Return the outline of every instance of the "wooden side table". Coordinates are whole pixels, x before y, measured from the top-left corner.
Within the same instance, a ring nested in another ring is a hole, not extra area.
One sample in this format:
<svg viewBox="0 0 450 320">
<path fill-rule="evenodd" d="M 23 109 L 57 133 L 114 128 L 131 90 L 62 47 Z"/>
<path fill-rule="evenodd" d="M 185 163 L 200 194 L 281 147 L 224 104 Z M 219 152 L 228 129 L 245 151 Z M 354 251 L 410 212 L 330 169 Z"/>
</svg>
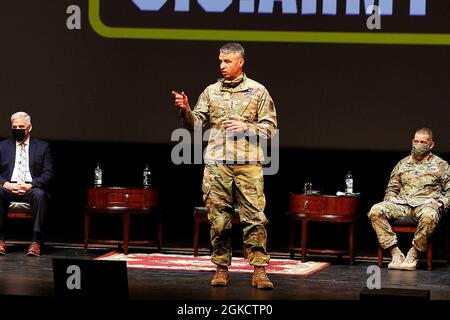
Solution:
<svg viewBox="0 0 450 320">
<path fill-rule="evenodd" d="M 292 193 L 290 196 L 290 203 L 288 216 L 291 221 L 290 257 L 294 258 L 295 252 L 300 250 L 302 263 L 306 261 L 306 253 L 332 253 L 340 255 L 347 253 L 350 255 L 350 264 L 354 264 L 355 231 L 357 215 L 356 215 L 358 204 L 358 198 L 345 196 L 341 197 L 324 195 L 318 196 Z M 348 241 L 349 245 L 347 249 L 338 250 L 334 249 L 312 249 L 307 247 L 308 231 L 308 225 L 311 221 L 335 223 L 345 223 L 349 224 L 349 236 Z M 295 246 L 294 230 L 296 222 L 301 224 L 301 247 Z"/>
<path fill-rule="evenodd" d="M 85 227 L 84 232 L 84 249 L 87 250 L 89 243 L 111 244 L 123 244 L 123 251 L 127 255 L 129 244 L 140 244 L 157 245 L 159 251 L 161 250 L 162 240 L 162 221 L 161 212 L 155 209 L 159 202 L 158 190 L 153 188 L 134 188 L 112 187 L 90 187 L 88 190 L 88 203 L 85 209 L 84 220 Z M 90 218 L 93 214 L 114 215 L 121 215 L 123 222 L 123 241 L 89 239 L 89 226 Z M 131 215 L 149 215 L 154 213 L 157 223 L 157 240 L 139 241 L 129 241 L 129 228 Z"/>
</svg>

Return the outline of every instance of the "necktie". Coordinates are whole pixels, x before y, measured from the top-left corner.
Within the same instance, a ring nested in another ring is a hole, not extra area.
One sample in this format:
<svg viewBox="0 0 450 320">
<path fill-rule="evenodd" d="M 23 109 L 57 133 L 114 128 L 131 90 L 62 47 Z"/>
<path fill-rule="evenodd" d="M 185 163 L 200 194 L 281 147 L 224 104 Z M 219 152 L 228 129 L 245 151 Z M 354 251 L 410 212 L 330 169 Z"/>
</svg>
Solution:
<svg viewBox="0 0 450 320">
<path fill-rule="evenodd" d="M 27 158 L 25 147 L 25 143 L 23 143 L 19 144 L 20 149 L 19 158 L 18 176 L 17 181 L 20 185 L 21 184 L 25 183 L 26 175 L 26 156 Z"/>
</svg>

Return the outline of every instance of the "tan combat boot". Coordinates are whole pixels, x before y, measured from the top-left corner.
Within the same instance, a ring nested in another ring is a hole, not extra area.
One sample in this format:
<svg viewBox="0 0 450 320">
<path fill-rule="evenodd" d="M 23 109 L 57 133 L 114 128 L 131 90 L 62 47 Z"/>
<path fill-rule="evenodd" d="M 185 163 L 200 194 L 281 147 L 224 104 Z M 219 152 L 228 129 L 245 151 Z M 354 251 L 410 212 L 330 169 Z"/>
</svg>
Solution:
<svg viewBox="0 0 450 320">
<path fill-rule="evenodd" d="M 388 269 L 400 269 L 400 266 L 405 259 L 405 256 L 397 246 L 391 248 L 392 261 L 388 264 Z"/>
<path fill-rule="evenodd" d="M 253 286 L 259 289 L 271 289 L 273 288 L 273 284 L 268 277 L 265 271 L 265 267 L 259 267 L 255 266 L 254 268 L 254 272 L 252 278 L 252 286 Z"/>
<path fill-rule="evenodd" d="M 228 284 L 229 277 L 228 276 L 228 268 L 225 266 L 217 266 L 216 273 L 211 281 L 211 285 L 214 286 L 227 286 Z"/>
<path fill-rule="evenodd" d="M 416 248 L 412 247 L 408 252 L 406 257 L 399 267 L 400 270 L 407 270 L 411 271 L 416 270 L 418 263 L 418 252 Z"/>
</svg>

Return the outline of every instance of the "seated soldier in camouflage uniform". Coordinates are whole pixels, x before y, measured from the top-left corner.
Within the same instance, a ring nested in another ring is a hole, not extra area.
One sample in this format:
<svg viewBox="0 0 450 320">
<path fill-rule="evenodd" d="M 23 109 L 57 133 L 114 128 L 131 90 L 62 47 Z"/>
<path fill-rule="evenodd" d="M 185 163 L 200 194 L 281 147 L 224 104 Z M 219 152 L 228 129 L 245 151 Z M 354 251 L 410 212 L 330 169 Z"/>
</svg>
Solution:
<svg viewBox="0 0 450 320">
<path fill-rule="evenodd" d="M 185 127 L 192 129 L 197 125 L 202 126 L 209 121 L 211 128 L 205 159 L 205 166 L 202 189 L 205 203 L 208 209 L 208 218 L 211 223 L 212 262 L 217 265 L 216 273 L 210 284 L 214 286 L 226 286 L 228 282 L 228 267 L 231 263 L 231 234 L 233 210 L 233 186 L 235 187 L 241 222 L 244 227 L 244 241 L 250 265 L 254 266 L 252 286 L 262 289 L 272 288 L 273 284 L 266 275 L 265 268 L 269 263 L 270 257 L 266 250 L 267 234 L 265 227 L 268 222 L 264 214 L 265 202 L 262 168 L 263 152 L 257 137 L 270 138 L 277 126 L 275 106 L 266 88 L 257 82 L 246 77 L 243 71 L 244 59 L 244 50 L 239 43 L 228 43 L 221 48 L 219 54 L 220 68 L 223 78 L 207 87 L 200 96 L 194 110 L 190 108 L 187 95 L 183 92 L 172 92 L 175 99 L 175 104 L 179 109 Z"/>
<path fill-rule="evenodd" d="M 388 269 L 415 270 L 417 266 L 419 253 L 426 251 L 427 241 L 434 232 L 443 212 L 450 206 L 450 171 L 448 163 L 430 152 L 434 145 L 432 131 L 427 128 L 421 128 L 415 132 L 412 142 L 412 151 L 411 155 L 401 160 L 392 171 L 391 175 L 383 202 L 378 203 L 373 206 L 368 214 L 381 246 L 385 249 L 389 248 L 393 259 L 388 265 Z M 407 254 L 406 258 L 399 248 L 396 235 L 392 230 L 389 221 L 403 216 L 408 216 L 418 222 L 417 229 L 414 235 L 411 248 Z"/>
</svg>

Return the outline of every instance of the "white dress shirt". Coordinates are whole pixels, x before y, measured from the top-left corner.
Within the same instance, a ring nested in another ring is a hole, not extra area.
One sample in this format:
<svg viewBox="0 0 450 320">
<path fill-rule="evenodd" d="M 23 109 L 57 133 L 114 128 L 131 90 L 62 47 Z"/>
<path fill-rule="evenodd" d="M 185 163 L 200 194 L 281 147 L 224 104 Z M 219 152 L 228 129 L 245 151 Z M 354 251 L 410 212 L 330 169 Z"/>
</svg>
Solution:
<svg viewBox="0 0 450 320">
<path fill-rule="evenodd" d="M 26 175 L 25 181 L 27 182 L 31 182 L 32 180 L 31 174 L 29 168 L 29 145 L 30 137 L 28 137 L 25 141 L 25 165 L 26 171 L 25 175 Z M 16 150 L 15 163 L 13 173 L 11 179 L 12 182 L 17 182 L 18 176 L 18 172 L 20 157 L 20 152 L 21 148 L 20 143 L 16 141 Z"/>
</svg>

